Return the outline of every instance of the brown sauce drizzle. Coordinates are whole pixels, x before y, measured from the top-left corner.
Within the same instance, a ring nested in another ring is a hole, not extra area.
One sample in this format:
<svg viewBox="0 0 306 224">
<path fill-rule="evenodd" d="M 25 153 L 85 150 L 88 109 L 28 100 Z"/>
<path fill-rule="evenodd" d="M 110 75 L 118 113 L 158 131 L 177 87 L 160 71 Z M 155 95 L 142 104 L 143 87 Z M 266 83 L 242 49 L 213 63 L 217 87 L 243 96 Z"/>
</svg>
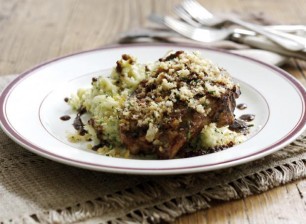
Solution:
<svg viewBox="0 0 306 224">
<path fill-rule="evenodd" d="M 239 118 L 244 121 L 249 122 L 254 120 L 255 119 L 255 115 L 251 114 L 243 114 L 245 115 L 241 115 Z"/>
<path fill-rule="evenodd" d="M 83 115 L 86 111 L 86 109 L 84 108 L 80 108 L 78 111 L 76 118 L 74 119 L 73 126 L 78 132 L 81 136 L 84 136 L 87 132 L 84 127 L 84 124 L 81 119 L 81 115 Z"/>
<path fill-rule="evenodd" d="M 61 116 L 60 119 L 64 121 L 70 120 L 72 118 L 68 115 L 63 115 L 65 116 Z"/>
<path fill-rule="evenodd" d="M 243 103 L 239 104 L 238 103 L 237 107 L 239 110 L 243 110 L 247 108 L 247 104 Z"/>
<path fill-rule="evenodd" d="M 92 80 L 91 84 L 93 85 L 93 83 L 98 81 L 99 80 L 95 77 L 93 77 Z"/>
<path fill-rule="evenodd" d="M 136 62 L 129 56 L 130 55 L 124 54 L 122 55 L 122 59 L 126 61 L 130 64 L 132 65 Z M 117 61 L 116 64 L 116 71 L 119 73 L 121 73 L 123 69 L 122 65 L 120 61 Z"/>
<path fill-rule="evenodd" d="M 123 68 L 122 67 L 119 61 L 117 61 L 116 64 L 116 71 L 119 73 L 121 73 Z"/>
<path fill-rule="evenodd" d="M 178 157 L 181 158 L 187 158 L 204 155 L 217 152 L 222 151 L 235 145 L 233 144 L 235 143 L 231 142 L 227 145 L 212 147 L 204 149 L 183 149 L 178 153 Z"/>
<path fill-rule="evenodd" d="M 149 68 L 146 64 L 145 69 L 146 73 L 147 72 L 151 70 Z"/>
<path fill-rule="evenodd" d="M 129 56 L 131 55 L 123 54 L 122 57 L 122 59 L 126 61 L 130 60 L 132 62 L 133 61 L 131 57 Z"/>
<path fill-rule="evenodd" d="M 239 133 L 247 134 L 248 132 L 249 127 L 248 126 L 245 122 L 241 120 L 235 119 L 234 123 L 229 126 L 229 129 L 232 131 Z"/>
<path fill-rule="evenodd" d="M 104 146 L 104 145 L 100 143 L 92 147 L 92 150 L 96 151 L 100 148 Z"/>
<path fill-rule="evenodd" d="M 64 100 L 66 103 L 70 100 L 69 99 L 68 97 L 65 97 Z"/>
<path fill-rule="evenodd" d="M 108 142 L 104 140 L 100 140 L 100 143 L 92 147 L 92 150 L 96 151 L 100 148 L 104 147 L 105 146 L 110 146 L 110 144 Z"/>
</svg>

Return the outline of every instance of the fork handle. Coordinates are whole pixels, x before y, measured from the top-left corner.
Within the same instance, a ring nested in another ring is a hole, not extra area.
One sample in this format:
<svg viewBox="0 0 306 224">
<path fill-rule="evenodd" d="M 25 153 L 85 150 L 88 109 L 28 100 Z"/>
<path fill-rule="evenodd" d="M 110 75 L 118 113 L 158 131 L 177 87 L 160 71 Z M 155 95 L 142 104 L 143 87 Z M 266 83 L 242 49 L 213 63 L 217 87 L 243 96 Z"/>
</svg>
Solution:
<svg viewBox="0 0 306 224">
<path fill-rule="evenodd" d="M 237 24 L 250 30 L 252 30 L 259 34 L 260 34 L 266 37 L 272 41 L 276 43 L 282 47 L 288 50 L 293 51 L 300 51 L 305 49 L 304 45 L 294 40 L 288 38 L 284 36 L 282 36 L 281 32 L 278 32 L 278 34 L 273 33 L 257 25 L 242 21 L 242 20 L 235 18 L 228 18 L 229 21 L 233 23 Z"/>
<path fill-rule="evenodd" d="M 265 50 L 281 54 L 287 56 L 297 58 L 304 60 L 306 60 L 306 52 L 304 51 L 297 52 L 289 51 L 280 47 L 280 46 L 271 41 L 270 41 L 265 38 L 261 36 L 256 36 L 242 35 L 238 34 L 236 35 L 234 34 L 231 38 L 233 41 L 251 46 L 256 48 Z"/>
</svg>

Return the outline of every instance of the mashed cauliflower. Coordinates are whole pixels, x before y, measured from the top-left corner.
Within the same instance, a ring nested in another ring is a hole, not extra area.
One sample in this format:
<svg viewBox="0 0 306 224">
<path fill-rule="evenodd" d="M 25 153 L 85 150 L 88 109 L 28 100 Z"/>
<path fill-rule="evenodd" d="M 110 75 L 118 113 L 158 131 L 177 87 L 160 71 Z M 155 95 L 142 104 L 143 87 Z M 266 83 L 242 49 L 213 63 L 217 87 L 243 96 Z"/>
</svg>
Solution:
<svg viewBox="0 0 306 224">
<path fill-rule="evenodd" d="M 68 102 L 74 110 L 78 110 L 80 108 L 84 108 L 91 114 L 92 118 L 97 126 L 101 126 L 103 129 L 103 140 L 104 140 L 110 143 L 114 146 L 121 146 L 118 124 L 118 113 L 126 99 L 133 91 L 138 86 L 139 82 L 147 77 L 145 70 L 145 65 L 138 63 L 135 58 L 127 55 L 123 55 L 121 60 L 117 61 L 117 67 L 113 68 L 110 77 L 103 77 L 93 78 L 92 83 L 92 87 L 89 89 L 79 89 L 76 95 L 72 95 Z M 98 140 L 95 131 L 90 125 L 86 125 L 85 127 L 92 136 L 96 143 Z"/>
</svg>

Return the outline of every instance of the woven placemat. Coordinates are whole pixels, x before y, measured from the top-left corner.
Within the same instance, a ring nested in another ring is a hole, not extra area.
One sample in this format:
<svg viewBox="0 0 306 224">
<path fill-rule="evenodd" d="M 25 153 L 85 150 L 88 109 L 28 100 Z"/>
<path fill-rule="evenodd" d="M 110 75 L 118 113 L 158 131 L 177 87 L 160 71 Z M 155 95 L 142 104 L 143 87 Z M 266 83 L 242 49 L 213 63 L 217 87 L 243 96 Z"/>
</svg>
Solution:
<svg viewBox="0 0 306 224">
<path fill-rule="evenodd" d="M 71 167 L 48 160 L 31 153 L 16 144 L 0 130 L 0 223 L 73 223 L 77 222 L 88 223 L 157 223 L 161 221 L 171 221 L 184 214 L 208 208 L 216 201 L 227 201 L 242 198 L 253 194 L 257 194 L 290 181 L 305 177 L 306 173 L 306 138 L 305 133 L 290 145 L 279 151 L 262 159 L 246 164 L 231 168 L 212 172 L 172 176 L 135 176 L 112 174 L 85 170 Z M 5 76 L 0 78 L 0 89 L 11 80 L 15 76 Z"/>
</svg>

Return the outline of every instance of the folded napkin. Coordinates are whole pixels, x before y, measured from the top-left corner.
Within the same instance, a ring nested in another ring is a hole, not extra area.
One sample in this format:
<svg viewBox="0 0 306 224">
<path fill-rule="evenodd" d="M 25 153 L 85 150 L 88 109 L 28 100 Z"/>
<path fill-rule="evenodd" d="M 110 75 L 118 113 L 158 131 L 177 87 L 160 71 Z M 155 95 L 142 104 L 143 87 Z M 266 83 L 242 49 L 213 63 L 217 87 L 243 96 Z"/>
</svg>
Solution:
<svg viewBox="0 0 306 224">
<path fill-rule="evenodd" d="M 162 221 L 171 221 L 184 214 L 194 212 L 201 209 L 207 209 L 219 202 L 243 198 L 253 194 L 257 194 L 268 190 L 272 188 L 306 176 L 306 133 L 287 147 L 269 156 L 253 162 L 231 168 L 211 172 L 171 176 L 144 176 L 122 175 L 91 171 L 72 167 L 54 162 L 31 153 L 15 143 L 0 130 L 0 224 L 17 223 L 31 224 L 38 223 L 55 223 L 59 224 L 74 223 L 158 223 Z M 2 76 L 0 80 L 0 91 L 6 84 L 17 76 Z"/>
</svg>

